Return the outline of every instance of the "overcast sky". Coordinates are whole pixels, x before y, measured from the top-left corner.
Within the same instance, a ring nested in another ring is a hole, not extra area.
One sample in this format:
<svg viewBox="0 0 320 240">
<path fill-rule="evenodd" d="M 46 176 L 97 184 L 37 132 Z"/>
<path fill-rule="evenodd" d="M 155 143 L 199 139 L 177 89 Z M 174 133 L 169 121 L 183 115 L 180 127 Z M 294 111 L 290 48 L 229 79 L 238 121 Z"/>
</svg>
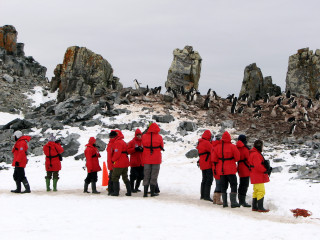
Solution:
<svg viewBox="0 0 320 240">
<path fill-rule="evenodd" d="M 47 76 L 51 79 L 55 66 L 63 61 L 63 57 L 67 47 L 75 45 L 85 47 L 101 55 L 110 62 L 114 70 L 114 75 L 119 77 L 125 87 L 134 86 L 133 79 L 137 78 L 144 86 L 148 85 L 152 87 L 164 85 L 173 57 L 172 51 L 176 48 L 182 49 L 185 45 L 191 45 L 202 57 L 202 68 L 199 89 L 203 95 L 209 87 L 215 89 L 219 95 L 225 96 L 229 93 L 239 93 L 243 77 L 244 68 L 255 61 L 260 68 L 264 76 L 272 76 L 274 82 L 284 90 L 289 56 L 296 53 L 298 49 L 308 47 L 314 51 L 320 47 L 320 0 L 314 0 L 197 0 L 193 1 L 185 0 L 116 0 L 112 1 L 84 0 L 0 0 L 0 25 L 14 25 L 18 32 L 18 42 L 24 42 L 26 55 L 32 55 L 37 61 L 48 69 Z"/>
</svg>

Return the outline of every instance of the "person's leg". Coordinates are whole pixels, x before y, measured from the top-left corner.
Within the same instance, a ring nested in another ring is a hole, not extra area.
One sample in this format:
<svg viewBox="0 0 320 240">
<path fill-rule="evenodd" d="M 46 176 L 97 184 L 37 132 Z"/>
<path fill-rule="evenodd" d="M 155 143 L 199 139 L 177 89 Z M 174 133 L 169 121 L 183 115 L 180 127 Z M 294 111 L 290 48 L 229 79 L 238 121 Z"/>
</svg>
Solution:
<svg viewBox="0 0 320 240">
<path fill-rule="evenodd" d="M 130 182 L 128 178 L 128 168 L 123 168 L 122 171 L 122 179 L 126 186 L 127 191 L 126 196 L 131 196 L 131 191 L 132 191 Z"/>
<path fill-rule="evenodd" d="M 237 178 L 235 174 L 231 174 L 233 175 L 228 175 L 228 179 L 230 183 L 231 191 L 230 195 L 231 207 L 232 208 L 240 207 L 239 203 L 235 200 L 237 200 Z"/>
<path fill-rule="evenodd" d="M 206 169 L 205 171 L 204 169 L 205 174 L 206 178 L 205 176 L 204 189 L 204 200 L 205 200 L 213 202 L 213 201 L 210 197 L 211 188 L 213 180 L 213 174 L 212 169 Z"/>
<path fill-rule="evenodd" d="M 239 204 L 244 207 L 252 207 L 246 201 L 246 194 L 248 189 L 249 183 L 249 177 L 240 177 L 240 182 L 238 190 L 238 194 Z"/>
<path fill-rule="evenodd" d="M 21 168 L 18 170 L 22 172 L 19 174 L 21 176 L 22 182 L 25 188 L 25 191 L 21 192 L 22 193 L 31 193 L 30 186 L 28 181 L 25 175 L 25 169 L 23 168 Z"/>
<path fill-rule="evenodd" d="M 85 180 L 84 181 L 84 191 L 82 192 L 87 193 L 91 193 L 88 191 L 88 187 L 91 182 L 92 177 L 92 173 L 87 173 L 87 176 Z"/>
<path fill-rule="evenodd" d="M 120 183 L 119 182 L 122 171 L 122 169 L 118 168 L 114 168 L 113 171 L 112 175 L 113 189 L 113 194 L 112 192 L 111 196 L 119 196 L 120 187 Z"/>
<path fill-rule="evenodd" d="M 157 184 L 158 177 L 160 169 L 160 164 L 152 164 L 151 170 L 150 187 L 151 192 L 151 196 L 159 196 L 157 195 L 159 194 L 155 193 L 155 189 Z"/>
<path fill-rule="evenodd" d="M 92 175 L 91 183 L 92 191 L 93 194 L 99 194 L 101 193 L 97 191 L 96 187 L 96 183 L 98 180 L 97 172 L 93 172 Z"/>
<path fill-rule="evenodd" d="M 109 173 L 108 189 L 108 195 L 111 195 L 113 192 L 114 191 L 113 188 L 112 176 L 113 170 L 110 170 Z"/>
<path fill-rule="evenodd" d="M 14 171 L 13 178 L 16 184 L 16 188 L 15 190 L 11 190 L 11 192 L 16 193 L 21 193 L 21 180 L 20 182 L 18 167 L 15 167 Z"/>
<path fill-rule="evenodd" d="M 144 193 L 143 197 L 147 197 L 148 190 L 149 184 L 150 186 L 151 172 L 151 165 L 149 164 L 145 164 L 144 167 L 144 177 L 143 181 L 144 189 Z"/>
<path fill-rule="evenodd" d="M 264 183 L 260 183 L 262 184 L 256 184 L 257 186 L 256 185 L 257 191 L 257 198 L 258 212 L 269 212 L 269 209 L 265 209 L 264 207 L 264 203 L 265 189 Z"/>
<path fill-rule="evenodd" d="M 47 171 L 47 176 L 45 177 L 46 183 L 46 191 L 51 191 L 50 184 L 50 183 L 52 176 L 52 172 L 51 171 Z"/>
<path fill-rule="evenodd" d="M 59 171 L 54 171 L 53 174 L 53 191 L 57 191 L 57 183 L 59 179 Z"/>
<path fill-rule="evenodd" d="M 226 176 L 227 175 L 221 175 L 220 179 L 221 181 L 220 180 L 221 184 L 221 191 L 223 203 L 223 207 L 228 207 L 227 196 L 228 180 Z"/>
</svg>

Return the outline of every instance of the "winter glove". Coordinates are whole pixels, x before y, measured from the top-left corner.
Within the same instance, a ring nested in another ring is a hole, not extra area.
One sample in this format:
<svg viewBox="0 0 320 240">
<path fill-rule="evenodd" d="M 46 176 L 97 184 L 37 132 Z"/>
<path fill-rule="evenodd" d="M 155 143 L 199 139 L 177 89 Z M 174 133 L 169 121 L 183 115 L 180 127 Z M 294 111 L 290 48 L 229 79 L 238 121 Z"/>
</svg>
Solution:
<svg viewBox="0 0 320 240">
<path fill-rule="evenodd" d="M 197 166 L 200 167 L 200 164 L 198 159 L 197 164 Z"/>
<path fill-rule="evenodd" d="M 59 160 L 62 161 L 63 159 L 61 154 L 58 154 Z"/>
<path fill-rule="evenodd" d="M 19 162 L 15 162 L 15 167 L 19 167 Z"/>
</svg>

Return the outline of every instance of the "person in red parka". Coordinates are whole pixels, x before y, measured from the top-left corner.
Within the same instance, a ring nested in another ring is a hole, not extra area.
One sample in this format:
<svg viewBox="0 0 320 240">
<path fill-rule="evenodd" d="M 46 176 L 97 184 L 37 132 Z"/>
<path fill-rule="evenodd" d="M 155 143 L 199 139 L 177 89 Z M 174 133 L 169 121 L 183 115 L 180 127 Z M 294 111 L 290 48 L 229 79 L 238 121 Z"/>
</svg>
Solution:
<svg viewBox="0 0 320 240">
<path fill-rule="evenodd" d="M 22 132 L 20 131 L 16 131 L 13 135 L 16 142 L 13 148 L 12 149 L 13 157 L 12 166 L 16 168 L 14 168 L 13 178 L 16 183 L 17 189 L 11 191 L 11 192 L 18 193 L 29 193 L 31 192 L 29 183 L 26 177 L 25 172 L 24 170 L 27 165 L 28 161 L 27 156 L 28 146 L 27 142 L 29 142 L 31 138 L 31 137 L 27 136 L 23 136 Z M 25 186 L 25 191 L 21 192 L 21 183 L 22 181 L 24 188 Z"/>
<path fill-rule="evenodd" d="M 156 196 L 160 195 L 154 191 L 156 191 L 157 181 L 160 169 L 160 165 L 162 161 L 162 155 L 161 150 L 165 151 L 164 150 L 164 146 L 162 136 L 159 134 L 160 130 L 159 126 L 155 123 L 151 123 L 146 133 L 142 137 L 142 144 L 144 148 L 142 156 L 142 162 L 144 165 L 144 182 L 143 180 L 144 188 L 144 193 L 143 197 L 147 197 L 148 188 L 150 184 L 151 196 Z"/>
<path fill-rule="evenodd" d="M 109 143 L 108 143 L 106 151 L 107 151 L 107 165 L 109 172 L 108 190 L 108 195 L 110 195 L 114 192 L 113 187 L 112 177 L 113 171 L 113 164 L 111 160 L 112 160 L 112 147 L 116 137 L 118 133 L 116 131 L 112 130 L 109 135 Z"/>
<path fill-rule="evenodd" d="M 236 146 L 231 143 L 231 137 L 229 133 L 225 131 L 222 136 L 221 142 L 214 148 L 213 157 L 213 161 L 218 163 L 217 168 L 217 172 L 220 176 L 221 180 L 221 188 L 223 203 L 223 207 L 228 207 L 227 198 L 227 191 L 229 182 L 231 187 L 230 199 L 232 208 L 239 207 L 240 206 L 236 199 L 237 195 L 237 179 L 236 175 L 237 169 L 236 163 L 240 158 L 240 154 Z"/>
<path fill-rule="evenodd" d="M 122 179 L 125 184 L 127 191 L 126 196 L 131 196 L 131 189 L 130 182 L 128 178 L 128 172 L 129 162 L 127 144 L 123 139 L 125 138 L 120 130 L 115 130 L 117 133 L 117 135 L 112 146 L 112 156 L 111 160 L 113 164 L 113 171 L 112 176 L 113 188 L 114 192 L 110 195 L 113 196 L 119 196 L 120 186 L 120 176 L 122 176 Z"/>
<path fill-rule="evenodd" d="M 132 192 L 136 193 L 137 192 L 141 192 L 139 189 L 140 184 L 144 177 L 144 168 L 142 162 L 142 154 L 143 150 L 142 143 L 142 133 L 140 129 L 136 129 L 135 133 L 135 137 L 128 143 L 128 154 L 130 154 L 130 168 L 131 166 L 130 173 L 130 181 Z M 136 180 L 136 184 L 134 186 L 134 184 Z"/>
<path fill-rule="evenodd" d="M 213 147 L 210 141 L 211 141 L 211 133 L 209 130 L 205 130 L 202 136 L 203 137 L 198 140 L 197 148 L 199 156 L 198 164 L 202 172 L 202 179 L 200 191 L 201 195 L 200 199 L 203 199 L 209 201 L 213 201 L 210 197 L 211 186 L 213 181 L 212 161 L 211 159 L 212 157 Z"/>
<path fill-rule="evenodd" d="M 96 140 L 94 137 L 90 137 L 89 141 L 84 152 L 86 159 L 86 166 L 88 174 L 85 180 L 84 187 L 84 193 L 91 193 L 89 192 L 88 191 L 88 187 L 91 182 L 92 192 L 92 193 L 97 194 L 101 193 L 96 190 L 96 183 L 98 179 L 97 172 L 101 171 L 101 168 L 99 164 L 99 159 L 101 156 L 95 144 Z"/>
<path fill-rule="evenodd" d="M 264 209 L 263 202 L 264 202 L 265 190 L 264 183 L 265 183 L 269 182 L 269 178 L 266 167 L 265 167 L 264 163 L 265 159 L 262 155 L 263 146 L 263 142 L 261 140 L 257 140 L 254 142 L 254 146 L 255 147 L 250 150 L 249 161 L 251 168 L 250 176 L 251 184 L 253 184 L 253 188 L 254 192 L 253 191 L 252 207 L 252 211 L 266 212 L 270 212 L 269 211 L 268 209 Z"/>
<path fill-rule="evenodd" d="M 249 157 L 249 148 L 247 145 L 247 140 L 245 135 L 239 135 L 236 145 L 240 153 L 240 159 L 238 162 L 237 170 L 240 178 L 240 182 L 238 190 L 238 194 L 239 204 L 244 207 L 250 207 L 252 206 L 247 203 L 246 202 L 246 196 L 249 184 L 250 169 L 250 165 L 248 161 Z"/>
<path fill-rule="evenodd" d="M 53 135 L 49 137 L 49 142 L 43 147 L 43 151 L 46 157 L 45 163 L 45 167 L 47 172 L 47 176 L 45 177 L 46 181 L 46 187 L 47 191 L 51 191 L 50 186 L 50 182 L 52 176 L 53 178 L 53 191 L 57 191 L 57 182 L 59 178 L 59 172 L 61 169 L 61 164 L 62 158 L 61 154 L 62 154 L 64 150 L 60 144 L 60 142 L 56 140 L 54 136 Z"/>
<path fill-rule="evenodd" d="M 16 131 L 13 136 L 14 136 L 16 142 L 12 150 L 13 155 L 13 159 L 12 166 L 16 167 L 15 168 L 14 171 L 13 178 L 16 183 L 16 189 L 11 191 L 11 192 L 16 193 L 29 193 L 31 192 L 29 183 L 25 175 L 25 168 L 27 164 L 28 160 L 27 157 L 27 153 L 28 147 L 27 142 L 29 142 L 31 138 L 30 136 L 23 136 L 22 132 L 20 131 Z M 21 181 L 25 187 L 25 191 L 21 192 Z"/>
<path fill-rule="evenodd" d="M 221 200 L 222 193 L 221 192 L 221 183 L 220 176 L 217 172 L 218 164 L 218 162 L 212 162 L 212 168 L 213 174 L 216 184 L 216 185 L 213 196 L 213 204 L 221 205 L 223 204 Z M 221 135 L 216 135 L 212 141 L 213 150 L 214 152 L 214 148 L 220 143 L 221 143 Z M 213 160 L 213 155 L 212 158 Z"/>
</svg>

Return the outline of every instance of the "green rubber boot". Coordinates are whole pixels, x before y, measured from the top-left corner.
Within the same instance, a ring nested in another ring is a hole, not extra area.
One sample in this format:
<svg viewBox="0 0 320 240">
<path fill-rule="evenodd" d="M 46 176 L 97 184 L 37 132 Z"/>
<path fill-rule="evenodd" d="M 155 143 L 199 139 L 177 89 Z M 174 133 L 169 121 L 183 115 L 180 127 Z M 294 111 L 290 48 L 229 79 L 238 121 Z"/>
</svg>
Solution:
<svg viewBox="0 0 320 240">
<path fill-rule="evenodd" d="M 54 178 L 56 179 L 53 179 L 53 191 L 57 191 L 57 186 L 58 178 Z"/>
<path fill-rule="evenodd" d="M 50 179 L 46 178 L 45 177 L 46 181 L 46 189 L 48 192 L 51 191 L 50 186 Z"/>
</svg>

